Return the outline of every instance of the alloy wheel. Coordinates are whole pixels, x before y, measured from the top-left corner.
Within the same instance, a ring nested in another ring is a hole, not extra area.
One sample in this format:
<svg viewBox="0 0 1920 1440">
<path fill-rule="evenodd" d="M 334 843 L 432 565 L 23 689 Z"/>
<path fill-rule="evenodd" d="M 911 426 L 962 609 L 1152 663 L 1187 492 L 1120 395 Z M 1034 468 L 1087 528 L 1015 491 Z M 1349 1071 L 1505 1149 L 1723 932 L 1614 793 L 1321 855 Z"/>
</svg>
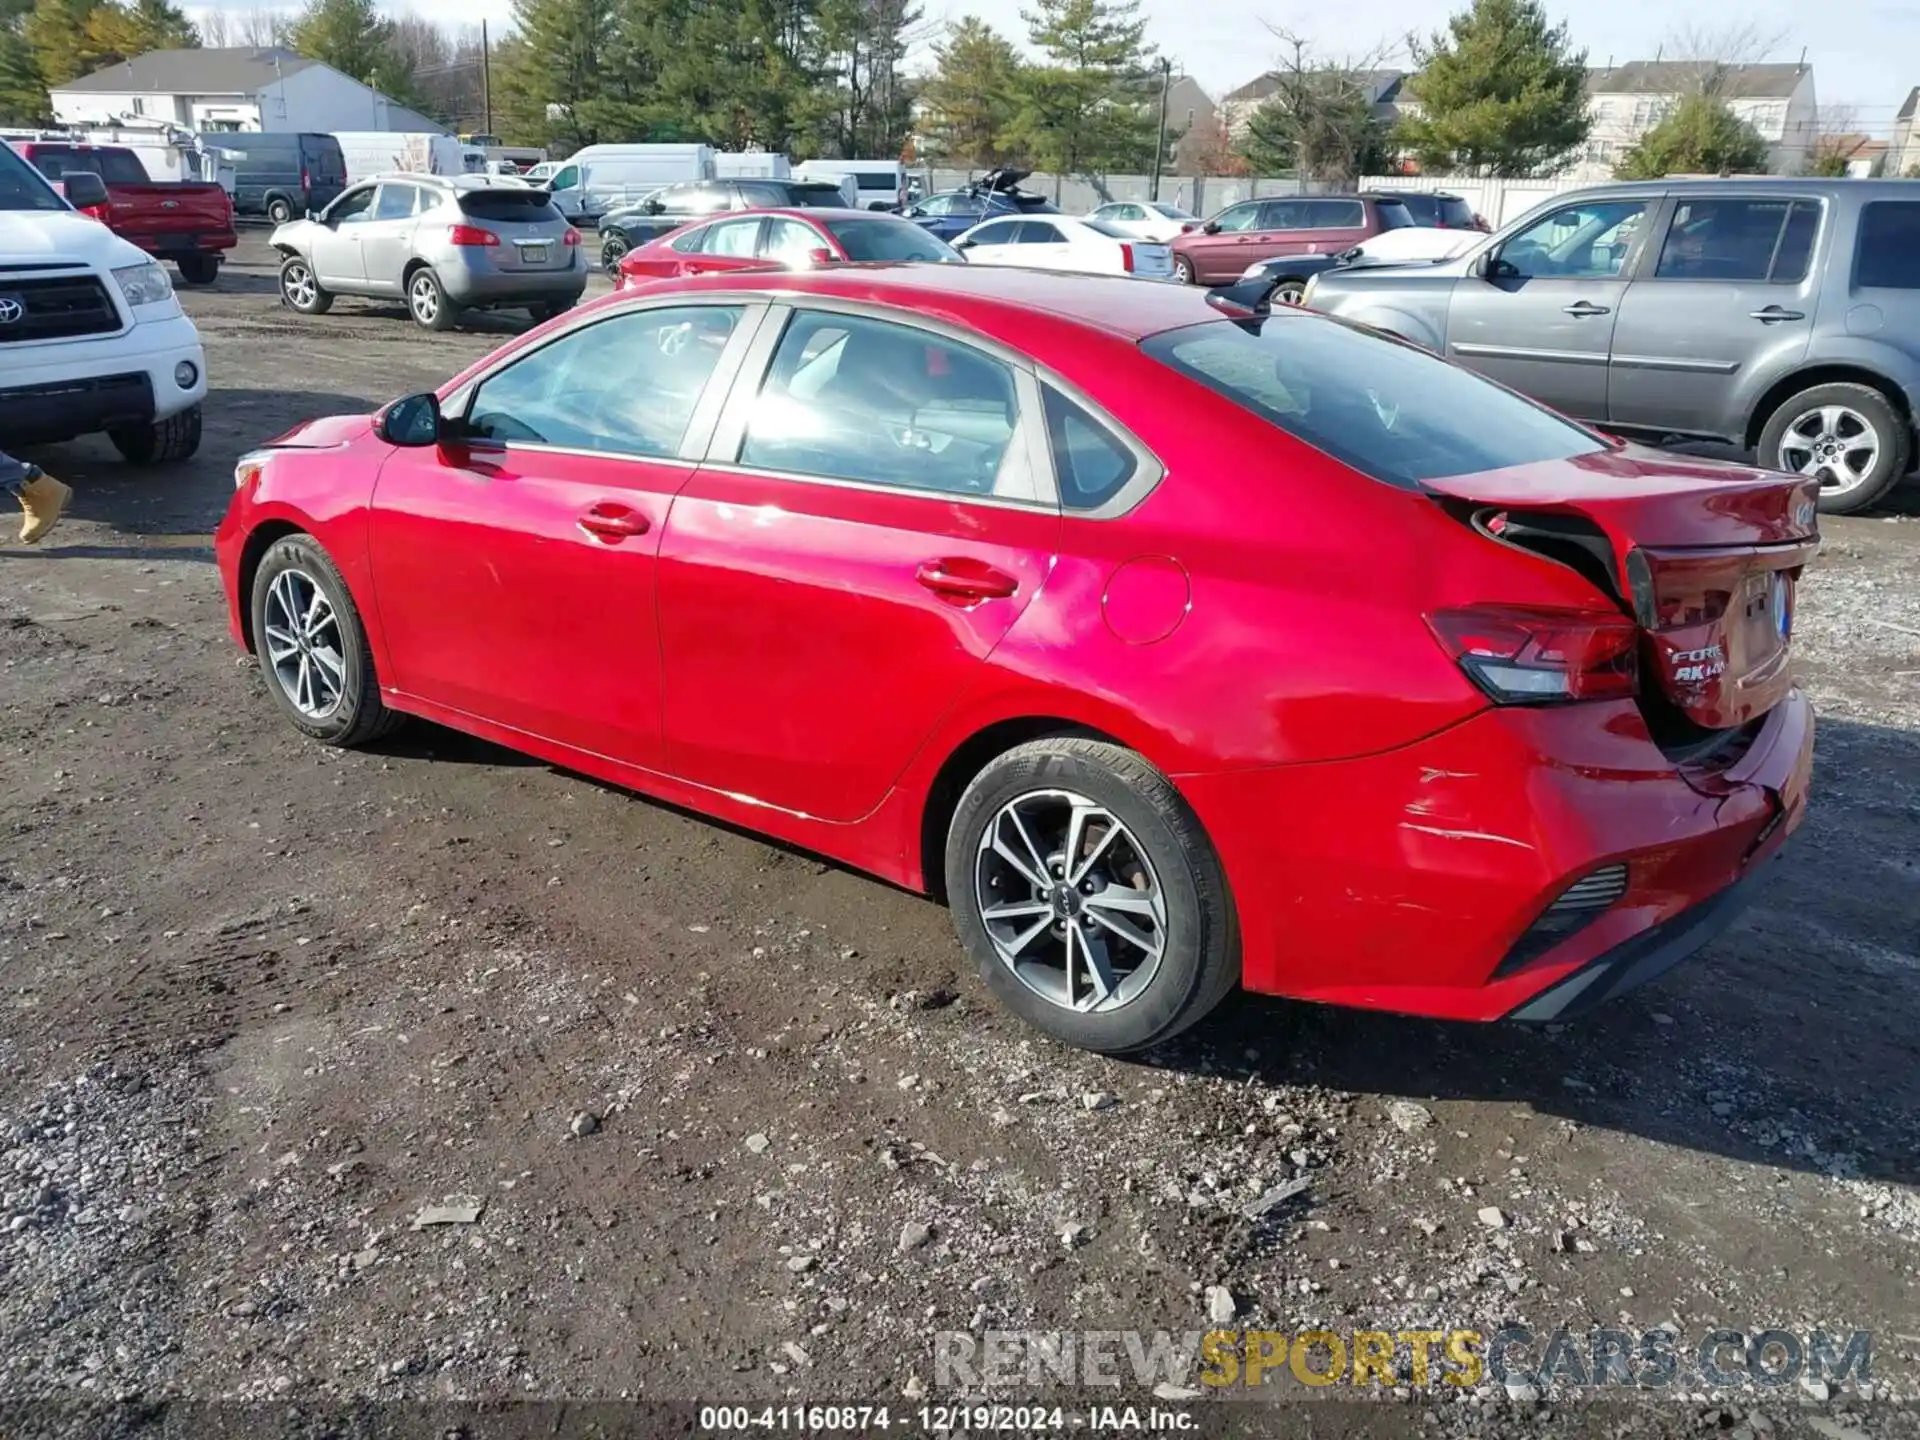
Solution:
<svg viewBox="0 0 1920 1440">
<path fill-rule="evenodd" d="M 1274 299 L 1286 304 L 1297 305 L 1304 299 L 1305 287 L 1303 283 L 1288 281 L 1279 285 L 1274 292 Z"/>
<path fill-rule="evenodd" d="M 1843 493 L 1858 487 L 1873 473 L 1881 452 L 1881 438 L 1869 420 L 1855 409 L 1841 405 L 1824 405 L 1798 415 L 1787 427 L 1779 443 L 1777 468 L 1819 478 L 1822 492 Z"/>
<path fill-rule="evenodd" d="M 997 958 L 1026 988 L 1055 1006 L 1081 1013 L 1107 1012 L 1127 1005 L 1150 985 L 1167 947 L 1165 898 L 1154 867 L 1131 830 L 1108 808 L 1069 790 L 1040 790 L 1021 795 L 1000 807 L 984 830 L 976 858 L 974 903 Z"/>
<path fill-rule="evenodd" d="M 431 279 L 424 272 L 415 278 L 409 290 L 411 307 L 416 319 L 424 325 L 429 324 L 437 317 L 440 305 L 440 299 L 437 289 Z"/>
<path fill-rule="evenodd" d="M 341 705 L 346 691 L 346 664 L 339 617 L 318 583 L 307 572 L 290 568 L 279 573 L 272 581 L 265 601 L 263 645 L 275 681 L 303 718 L 316 721 L 328 719 Z"/>
<path fill-rule="evenodd" d="M 283 269 L 281 278 L 283 291 L 289 302 L 297 309 L 307 308 L 315 302 L 318 292 L 317 283 L 311 270 L 303 263 L 296 262 L 288 265 Z"/>
</svg>

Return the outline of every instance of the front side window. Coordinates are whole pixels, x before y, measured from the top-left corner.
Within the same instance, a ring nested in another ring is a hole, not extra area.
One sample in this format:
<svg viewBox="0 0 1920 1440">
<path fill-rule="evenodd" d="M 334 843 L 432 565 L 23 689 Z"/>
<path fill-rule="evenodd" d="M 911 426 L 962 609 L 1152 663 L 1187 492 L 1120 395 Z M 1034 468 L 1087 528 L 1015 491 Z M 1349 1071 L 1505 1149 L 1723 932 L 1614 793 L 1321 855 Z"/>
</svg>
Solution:
<svg viewBox="0 0 1920 1440">
<path fill-rule="evenodd" d="M 1737 282 L 1796 281 L 1804 278 L 1820 210 L 1816 202 L 1754 197 L 1734 199 L 1684 199 L 1677 204 L 1655 270 L 1655 279 Z"/>
<path fill-rule="evenodd" d="M 963 345 L 889 322 L 802 310 L 791 319 L 751 412 L 738 463 L 758 468 L 916 490 L 978 496 L 997 493 L 1019 414 L 1013 374 L 1005 365 Z"/>
<path fill-rule="evenodd" d="M 58 212 L 67 208 L 59 197 L 35 170 L 4 142 L 0 140 L 0 211 L 39 211 Z"/>
<path fill-rule="evenodd" d="M 950 194 L 931 196 L 917 208 L 918 213 L 929 217 L 940 218 L 956 214 L 954 204 L 957 197 Z"/>
<path fill-rule="evenodd" d="M 356 224 L 370 220 L 376 190 L 370 187 L 347 192 L 327 212 L 328 223 L 335 225 Z"/>
<path fill-rule="evenodd" d="M 552 178 L 552 190 L 567 190 L 577 187 L 580 182 L 580 170 L 578 166 L 569 165 L 562 169 Z"/>
<path fill-rule="evenodd" d="M 373 215 L 374 220 L 397 220 L 411 218 L 416 211 L 419 193 L 416 187 L 410 185 L 388 184 L 380 187 Z"/>
<path fill-rule="evenodd" d="M 517 360 L 479 384 L 468 410 L 467 432 L 475 438 L 507 445 L 540 445 L 648 458 L 675 456 L 698 401 L 740 319 L 740 307 L 688 306 L 625 313 L 571 332 Z"/>
<path fill-rule="evenodd" d="M 976 246 L 996 246 L 1017 243 L 1017 236 L 1022 223 L 1005 219 L 988 223 L 971 232 L 970 243 Z"/>
<path fill-rule="evenodd" d="M 1217 321 L 1165 332 L 1143 342 L 1144 352 L 1353 469 L 1410 490 L 1426 479 L 1487 471 L 1593 453 L 1605 448 L 1593 435 L 1527 400 L 1424 351 L 1309 312 L 1292 311 L 1258 319 Z"/>
<path fill-rule="evenodd" d="M 1874 201 L 1864 206 L 1860 214 L 1853 283 L 1860 288 L 1920 289 L 1920 201 Z"/>
<path fill-rule="evenodd" d="M 1505 276 L 1527 278 L 1607 279 L 1619 277 L 1645 216 L 1646 202 L 1635 200 L 1586 202 L 1556 210 L 1514 236 L 1498 252 Z"/>
<path fill-rule="evenodd" d="M 1218 215 L 1213 222 L 1220 232 L 1241 232 L 1255 229 L 1261 213 L 1261 206 L 1256 202 L 1231 207 Z"/>
</svg>

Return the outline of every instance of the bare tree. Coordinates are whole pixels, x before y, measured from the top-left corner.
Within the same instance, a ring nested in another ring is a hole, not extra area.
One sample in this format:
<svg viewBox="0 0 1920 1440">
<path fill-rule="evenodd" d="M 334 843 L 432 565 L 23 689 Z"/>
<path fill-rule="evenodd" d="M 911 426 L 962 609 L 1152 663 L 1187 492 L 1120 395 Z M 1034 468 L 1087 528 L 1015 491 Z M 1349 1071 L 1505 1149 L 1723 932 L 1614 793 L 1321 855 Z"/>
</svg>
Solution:
<svg viewBox="0 0 1920 1440">
<path fill-rule="evenodd" d="M 1869 136 L 1859 131 L 1855 107 L 1843 104 L 1824 104 L 1818 107 L 1812 145 L 1806 161 L 1807 173 L 1825 176 L 1843 176 L 1849 174 L 1852 163 L 1861 157 L 1869 143 Z"/>
<path fill-rule="evenodd" d="M 1661 59 L 1680 64 L 1687 73 L 1687 93 L 1724 95 L 1731 72 L 1745 65 L 1764 63 L 1786 43 L 1789 33 L 1784 29 L 1770 29 L 1751 19 L 1718 25 L 1688 21 L 1671 32 L 1661 46 Z"/>
<path fill-rule="evenodd" d="M 1250 118 L 1239 147 L 1256 173 L 1293 172 L 1303 180 L 1348 188 L 1362 175 L 1388 161 L 1387 124 L 1377 110 L 1379 90 L 1390 74 L 1384 67 L 1398 47 L 1384 42 L 1367 51 L 1332 59 L 1318 56 L 1307 39 L 1282 27 L 1268 26 L 1281 45 L 1278 61 L 1268 77 L 1275 86 Z"/>
<path fill-rule="evenodd" d="M 227 12 L 216 8 L 210 8 L 198 12 L 192 17 L 203 46 L 210 48 L 227 48 L 232 44 L 231 29 Z"/>
</svg>

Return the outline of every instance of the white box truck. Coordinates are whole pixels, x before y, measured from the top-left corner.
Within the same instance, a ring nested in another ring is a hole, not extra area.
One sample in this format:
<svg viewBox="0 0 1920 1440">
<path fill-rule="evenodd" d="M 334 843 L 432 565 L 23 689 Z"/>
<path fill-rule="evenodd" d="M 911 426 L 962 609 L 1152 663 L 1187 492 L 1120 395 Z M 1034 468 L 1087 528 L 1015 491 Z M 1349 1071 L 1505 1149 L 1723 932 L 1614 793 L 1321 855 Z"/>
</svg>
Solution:
<svg viewBox="0 0 1920 1440">
<path fill-rule="evenodd" d="M 484 160 L 483 152 L 472 151 L 451 135 L 431 132 L 375 132 L 333 132 L 344 157 L 348 183 L 355 183 L 372 176 L 397 172 L 460 175 L 474 169 L 473 154 Z"/>
<path fill-rule="evenodd" d="M 715 152 L 704 144 L 596 144 L 582 148 L 560 166 L 547 183 L 556 206 L 575 224 L 594 221 L 608 211 L 640 199 L 652 191 L 674 183 L 717 178 Z"/>
</svg>

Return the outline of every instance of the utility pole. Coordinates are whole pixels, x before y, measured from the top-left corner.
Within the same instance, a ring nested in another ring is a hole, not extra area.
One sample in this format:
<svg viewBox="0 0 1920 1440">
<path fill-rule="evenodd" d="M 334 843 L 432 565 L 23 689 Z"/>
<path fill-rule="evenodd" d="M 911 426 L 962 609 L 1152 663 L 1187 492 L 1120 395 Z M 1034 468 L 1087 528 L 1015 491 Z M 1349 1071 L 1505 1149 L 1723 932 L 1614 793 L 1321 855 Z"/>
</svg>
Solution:
<svg viewBox="0 0 1920 1440">
<path fill-rule="evenodd" d="M 1156 146 L 1153 158 L 1150 192 L 1150 200 L 1157 202 L 1159 198 L 1161 175 L 1164 160 L 1171 67 L 1171 60 L 1163 56 L 1159 62 L 1162 73 L 1162 85 L 1160 94 Z"/>
<path fill-rule="evenodd" d="M 490 67 L 490 50 L 487 21 L 483 18 L 481 22 L 483 111 L 484 115 L 483 132 L 490 136 L 494 134 L 491 100 Z"/>
</svg>

